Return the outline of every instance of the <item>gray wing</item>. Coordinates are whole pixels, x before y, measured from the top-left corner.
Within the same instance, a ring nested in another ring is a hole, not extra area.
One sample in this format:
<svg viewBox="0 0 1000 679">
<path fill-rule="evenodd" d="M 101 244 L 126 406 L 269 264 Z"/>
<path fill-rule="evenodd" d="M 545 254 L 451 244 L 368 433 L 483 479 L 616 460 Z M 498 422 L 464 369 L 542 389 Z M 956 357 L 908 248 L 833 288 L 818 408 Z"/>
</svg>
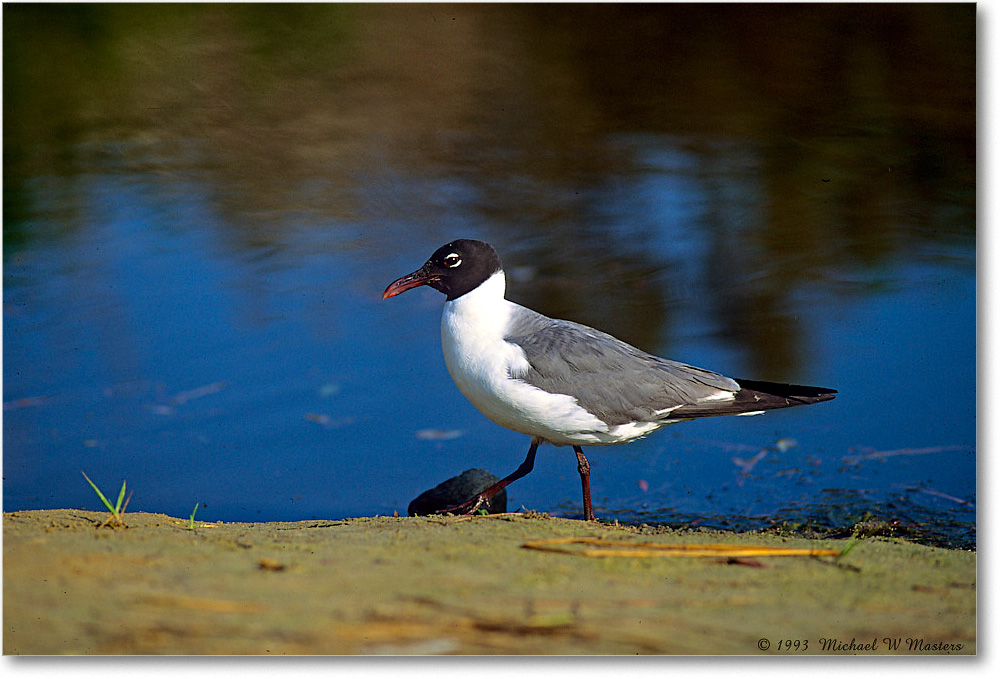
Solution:
<svg viewBox="0 0 1000 679">
<path fill-rule="evenodd" d="M 672 417 L 668 410 L 725 396 L 724 392 L 737 393 L 741 388 L 736 381 L 717 373 L 650 355 L 607 334 L 577 323 L 549 318 L 520 306 L 504 339 L 521 347 L 531 368 L 513 376 L 546 391 L 571 395 L 587 410 L 611 426 L 637 421 L 658 421 L 687 418 Z"/>
</svg>

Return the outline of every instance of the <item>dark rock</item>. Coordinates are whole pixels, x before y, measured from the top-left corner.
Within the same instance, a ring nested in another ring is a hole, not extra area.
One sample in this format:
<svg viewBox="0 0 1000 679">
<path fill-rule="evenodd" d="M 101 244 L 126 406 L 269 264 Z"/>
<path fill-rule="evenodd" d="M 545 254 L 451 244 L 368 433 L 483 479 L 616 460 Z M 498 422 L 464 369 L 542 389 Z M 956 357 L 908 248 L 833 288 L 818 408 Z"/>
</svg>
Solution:
<svg viewBox="0 0 1000 679">
<path fill-rule="evenodd" d="M 420 516 L 432 514 L 440 510 L 460 504 L 501 480 L 487 471 L 480 469 L 470 469 L 457 476 L 453 477 L 426 491 L 409 503 L 408 512 L 410 516 Z M 502 490 L 482 504 L 481 508 L 491 514 L 502 513 L 506 511 L 507 500 L 506 491 Z"/>
</svg>

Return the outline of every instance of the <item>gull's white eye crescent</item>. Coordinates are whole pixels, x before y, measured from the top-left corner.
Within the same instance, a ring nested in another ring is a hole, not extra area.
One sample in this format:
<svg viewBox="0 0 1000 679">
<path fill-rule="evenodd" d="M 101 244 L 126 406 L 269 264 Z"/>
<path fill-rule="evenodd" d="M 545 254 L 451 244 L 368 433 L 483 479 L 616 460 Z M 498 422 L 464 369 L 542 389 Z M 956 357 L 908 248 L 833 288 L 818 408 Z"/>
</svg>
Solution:
<svg viewBox="0 0 1000 679">
<path fill-rule="evenodd" d="M 461 257 L 455 253 L 451 253 L 444 258 L 444 262 L 447 267 L 453 268 L 458 267 L 462 262 Z"/>
</svg>

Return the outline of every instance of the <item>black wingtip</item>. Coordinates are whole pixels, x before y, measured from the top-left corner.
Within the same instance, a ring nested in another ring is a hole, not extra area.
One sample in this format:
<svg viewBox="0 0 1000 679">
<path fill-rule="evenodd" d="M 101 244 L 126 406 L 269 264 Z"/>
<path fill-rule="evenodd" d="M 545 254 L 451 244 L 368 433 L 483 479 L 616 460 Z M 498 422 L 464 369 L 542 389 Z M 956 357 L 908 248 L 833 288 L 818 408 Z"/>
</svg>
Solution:
<svg viewBox="0 0 1000 679">
<path fill-rule="evenodd" d="M 828 388 L 799 385 L 742 379 L 737 378 L 736 381 L 742 388 L 784 398 L 801 399 L 808 399 L 818 401 L 831 400 L 838 391 Z"/>
</svg>

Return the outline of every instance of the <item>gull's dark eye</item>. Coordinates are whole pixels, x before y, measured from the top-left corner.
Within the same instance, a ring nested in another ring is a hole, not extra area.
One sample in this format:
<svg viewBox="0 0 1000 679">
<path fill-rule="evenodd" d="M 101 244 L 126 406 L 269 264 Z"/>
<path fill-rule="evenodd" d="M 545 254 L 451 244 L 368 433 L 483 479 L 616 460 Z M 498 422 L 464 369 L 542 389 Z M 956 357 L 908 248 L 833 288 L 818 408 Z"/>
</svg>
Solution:
<svg viewBox="0 0 1000 679">
<path fill-rule="evenodd" d="M 458 267 L 462 262 L 461 257 L 454 253 L 453 253 L 446 256 L 443 261 L 445 265 L 451 268 Z"/>
</svg>

